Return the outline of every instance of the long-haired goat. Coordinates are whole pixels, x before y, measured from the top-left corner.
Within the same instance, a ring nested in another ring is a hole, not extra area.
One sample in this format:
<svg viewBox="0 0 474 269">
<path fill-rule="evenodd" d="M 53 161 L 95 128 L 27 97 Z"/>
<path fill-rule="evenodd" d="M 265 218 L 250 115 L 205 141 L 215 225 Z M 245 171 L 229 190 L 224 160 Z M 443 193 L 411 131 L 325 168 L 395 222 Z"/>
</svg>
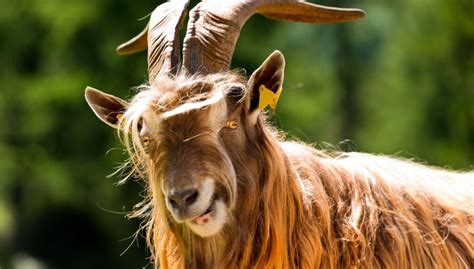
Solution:
<svg viewBox="0 0 474 269">
<path fill-rule="evenodd" d="M 147 216 L 147 238 L 156 267 L 171 268 L 473 268 L 474 235 L 474 173 L 457 173 L 388 157 L 357 153 L 326 154 L 301 143 L 284 141 L 278 132 L 266 123 L 262 111 L 268 105 L 274 107 L 281 92 L 284 70 L 284 56 L 276 50 L 248 79 L 228 70 L 234 47 L 241 27 L 253 13 L 260 13 L 270 18 L 313 23 L 339 22 L 354 20 L 365 16 L 361 10 L 332 8 L 292 0 L 207 0 L 198 4 L 191 12 L 184 44 L 184 57 L 181 65 L 178 35 L 188 2 L 178 0 L 164 3 L 152 13 L 148 28 L 135 38 L 118 48 L 119 53 L 127 54 L 148 48 L 149 81 L 130 102 L 90 88 L 86 90 L 86 100 L 98 117 L 109 125 L 120 130 L 124 143 L 130 152 L 133 169 L 147 181 L 149 197 L 134 216 Z"/>
</svg>

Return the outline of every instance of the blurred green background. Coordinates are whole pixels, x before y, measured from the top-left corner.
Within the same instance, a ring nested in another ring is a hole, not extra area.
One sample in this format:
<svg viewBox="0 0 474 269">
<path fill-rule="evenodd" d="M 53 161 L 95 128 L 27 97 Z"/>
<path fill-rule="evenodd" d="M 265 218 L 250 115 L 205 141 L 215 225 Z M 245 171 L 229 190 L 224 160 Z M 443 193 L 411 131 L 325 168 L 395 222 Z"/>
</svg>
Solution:
<svg viewBox="0 0 474 269">
<path fill-rule="evenodd" d="M 116 187 L 117 177 L 106 178 L 125 157 L 114 132 L 95 118 L 83 98 L 85 85 L 90 85 L 124 98 L 132 96 L 131 88 L 146 81 L 146 54 L 142 53 L 127 57 L 118 57 L 114 51 L 116 46 L 142 30 L 146 23 L 145 17 L 161 1 L 89 0 L 0 0 L 0 269 L 69 268 L 150 268 L 144 241 L 140 236 L 133 243 L 133 236 L 139 225 L 139 220 L 127 220 L 123 217 L 141 198 L 142 187 L 138 181 Z M 334 25 L 309 25 L 272 21 L 255 15 L 243 29 L 234 56 L 233 67 L 245 68 L 249 74 L 275 49 L 282 50 L 287 60 L 284 92 L 274 118 L 275 123 L 293 137 L 325 147 L 329 145 L 343 151 L 353 150 L 401 156 L 440 166 L 466 170 L 473 168 L 474 157 L 474 6 L 471 0 L 418 0 L 378 1 L 319 1 L 327 5 L 364 8 L 368 16 L 360 22 Z"/>
</svg>

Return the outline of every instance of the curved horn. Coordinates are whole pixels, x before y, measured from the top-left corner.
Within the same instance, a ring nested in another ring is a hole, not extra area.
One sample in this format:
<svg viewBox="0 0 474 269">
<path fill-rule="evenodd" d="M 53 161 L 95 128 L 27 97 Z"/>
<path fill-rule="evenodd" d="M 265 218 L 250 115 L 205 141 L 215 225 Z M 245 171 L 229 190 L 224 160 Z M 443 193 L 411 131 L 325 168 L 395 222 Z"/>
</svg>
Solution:
<svg viewBox="0 0 474 269">
<path fill-rule="evenodd" d="M 142 51 L 147 49 L 148 28 L 148 24 L 145 29 L 136 36 L 128 41 L 118 46 L 116 50 L 119 55 L 126 55 L 131 54 Z"/>
<path fill-rule="evenodd" d="M 176 74 L 179 68 L 180 62 L 179 30 L 181 27 L 185 17 L 189 0 L 170 0 L 157 7 L 151 14 L 149 23 L 145 29 L 140 34 L 121 45 L 117 48 L 117 52 L 122 55 L 138 52 L 148 48 L 148 63 L 149 81 L 153 82 L 156 77 L 159 73 Z"/>
<path fill-rule="evenodd" d="M 259 13 L 269 18 L 289 21 L 311 23 L 330 23 L 351 21 L 365 17 L 365 12 L 359 9 L 346 9 L 322 6 L 295 0 L 204 0 L 191 10 L 183 51 L 183 68 L 190 73 L 213 73 L 228 69 L 239 33 L 245 22 L 255 13 Z"/>
</svg>

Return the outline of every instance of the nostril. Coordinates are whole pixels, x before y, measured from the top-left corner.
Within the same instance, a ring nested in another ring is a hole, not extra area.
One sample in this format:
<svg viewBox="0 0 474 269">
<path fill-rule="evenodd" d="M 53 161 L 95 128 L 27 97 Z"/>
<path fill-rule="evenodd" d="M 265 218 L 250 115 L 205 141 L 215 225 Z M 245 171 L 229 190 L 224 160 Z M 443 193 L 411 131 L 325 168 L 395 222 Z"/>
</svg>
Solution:
<svg viewBox="0 0 474 269">
<path fill-rule="evenodd" d="M 190 205 L 194 203 L 197 199 L 198 198 L 198 194 L 197 190 L 194 190 L 194 191 L 190 196 L 186 198 L 186 205 Z"/>
<path fill-rule="evenodd" d="M 178 205 L 176 201 L 170 198 L 168 199 L 170 204 L 173 209 L 177 209 L 178 207 Z"/>
<path fill-rule="evenodd" d="M 186 189 L 188 190 L 176 191 L 174 192 L 168 196 L 168 200 L 170 205 L 173 209 L 178 209 L 182 210 L 194 203 L 198 198 L 199 194 L 197 190 L 198 189 Z"/>
</svg>

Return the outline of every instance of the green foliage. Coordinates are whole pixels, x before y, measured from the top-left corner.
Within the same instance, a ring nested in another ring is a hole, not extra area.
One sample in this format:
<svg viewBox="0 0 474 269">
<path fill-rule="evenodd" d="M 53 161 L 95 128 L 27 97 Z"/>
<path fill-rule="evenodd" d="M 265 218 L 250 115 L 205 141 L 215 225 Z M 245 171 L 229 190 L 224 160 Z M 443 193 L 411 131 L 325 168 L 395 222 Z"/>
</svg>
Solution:
<svg viewBox="0 0 474 269">
<path fill-rule="evenodd" d="M 148 264 L 143 240 L 139 239 L 123 256 L 119 255 L 133 240 L 129 238 L 136 230 L 139 222 L 123 220 L 123 215 L 110 213 L 102 208 L 126 213 L 140 198 L 141 185 L 133 182 L 117 188 L 113 185 L 117 178 L 105 178 L 125 158 L 114 132 L 96 119 L 84 101 L 83 90 L 87 84 L 124 98 L 130 97 L 134 93 L 129 89 L 146 81 L 146 57 L 144 53 L 127 57 L 117 57 L 114 52 L 115 46 L 137 33 L 145 26 L 146 22 L 138 20 L 154 9 L 157 1 L 91 0 L 0 0 L 0 79 L 2 88 L 0 92 L 0 243 L 0 268 L 22 268 L 18 264 L 33 257 L 47 268 L 137 268 Z M 362 21 L 346 24 L 315 26 L 272 21 L 260 16 L 253 17 L 244 28 L 234 55 L 233 67 L 246 68 L 248 75 L 275 49 L 282 50 L 287 60 L 284 90 L 273 121 L 292 137 L 316 144 L 328 143 L 338 146 L 340 141 L 350 140 L 351 149 L 420 159 L 431 164 L 471 170 L 474 159 L 474 7 L 468 0 L 446 1 L 405 0 L 393 2 L 339 0 L 339 6 L 356 6 L 367 10 L 367 17 Z M 328 0 L 322 4 L 336 5 Z"/>
</svg>

